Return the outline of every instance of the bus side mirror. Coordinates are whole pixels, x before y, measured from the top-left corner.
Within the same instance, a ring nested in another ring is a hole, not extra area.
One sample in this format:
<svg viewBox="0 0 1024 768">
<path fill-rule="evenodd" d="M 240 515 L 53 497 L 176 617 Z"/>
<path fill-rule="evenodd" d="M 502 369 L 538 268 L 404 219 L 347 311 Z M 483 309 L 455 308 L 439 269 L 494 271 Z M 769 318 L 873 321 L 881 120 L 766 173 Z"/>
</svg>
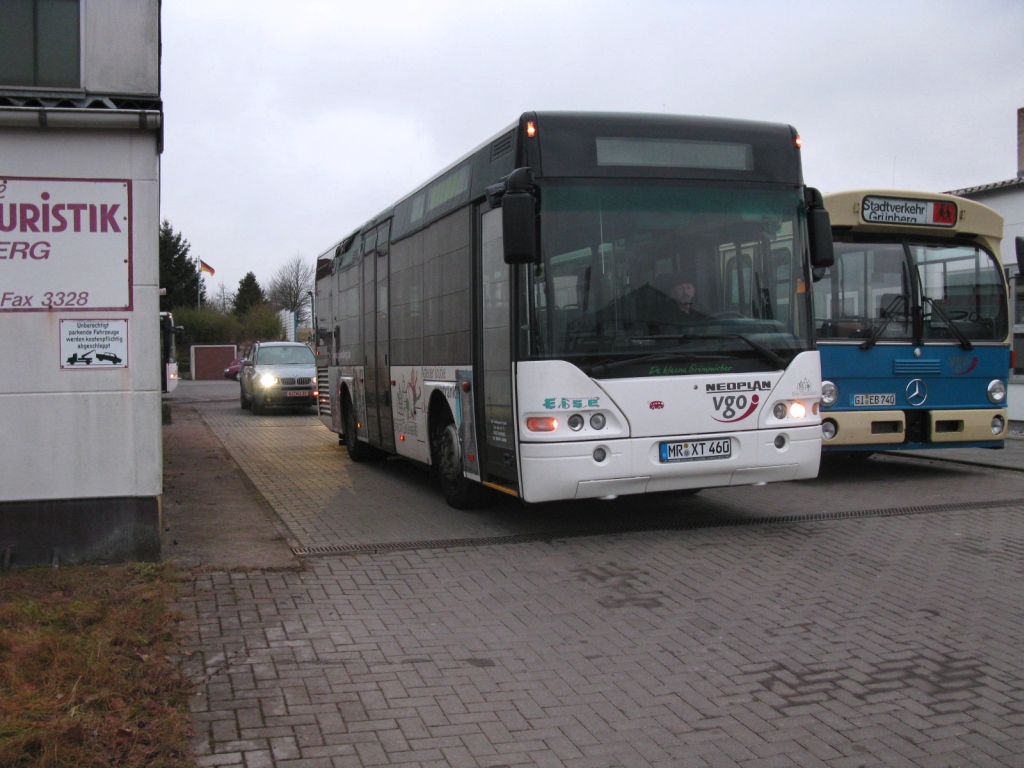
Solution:
<svg viewBox="0 0 1024 768">
<path fill-rule="evenodd" d="M 533 194 L 532 171 L 528 168 L 519 168 L 512 172 L 508 179 L 505 192 L 501 197 L 504 261 L 508 264 L 527 264 L 536 262 L 539 254 L 537 238 L 537 201 Z"/>
<path fill-rule="evenodd" d="M 1018 268 L 1019 274 L 1024 275 L 1024 236 L 1017 236 L 1015 239 L 1015 244 Z"/>
<path fill-rule="evenodd" d="M 824 206 L 822 196 L 818 190 L 808 187 L 805 191 L 805 198 L 807 205 L 807 219 L 811 266 L 815 269 L 824 269 L 832 266 L 834 262 L 834 252 L 830 216 Z"/>
</svg>

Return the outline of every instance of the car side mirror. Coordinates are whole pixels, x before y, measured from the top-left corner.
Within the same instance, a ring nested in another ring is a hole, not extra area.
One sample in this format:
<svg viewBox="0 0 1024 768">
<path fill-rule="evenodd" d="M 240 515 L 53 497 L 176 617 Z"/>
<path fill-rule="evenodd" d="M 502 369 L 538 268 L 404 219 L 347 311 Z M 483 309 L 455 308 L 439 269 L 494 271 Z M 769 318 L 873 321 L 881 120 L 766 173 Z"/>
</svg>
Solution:
<svg viewBox="0 0 1024 768">
<path fill-rule="evenodd" d="M 834 262 L 834 250 L 829 212 L 825 209 L 821 193 L 816 189 L 809 187 L 805 189 L 805 199 L 807 206 L 807 219 L 811 266 L 815 269 L 824 269 L 832 266 Z"/>
</svg>

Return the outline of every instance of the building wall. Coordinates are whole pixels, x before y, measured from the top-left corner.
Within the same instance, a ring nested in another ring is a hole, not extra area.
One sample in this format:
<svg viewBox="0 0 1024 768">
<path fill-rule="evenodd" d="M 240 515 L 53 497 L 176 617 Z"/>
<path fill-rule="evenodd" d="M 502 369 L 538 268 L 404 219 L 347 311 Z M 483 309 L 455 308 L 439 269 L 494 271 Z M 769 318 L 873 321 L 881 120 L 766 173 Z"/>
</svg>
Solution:
<svg viewBox="0 0 1024 768">
<path fill-rule="evenodd" d="M 85 312 L 68 311 L 0 313 L 0 423 L 0 502 L 11 501 L 160 496 L 162 487 L 158 304 L 159 159 L 155 133 L 141 131 L 125 132 L 0 129 L 0 167 L 3 176 L 72 179 L 123 179 L 131 181 L 132 251 L 131 293 L 132 311 Z M 128 319 L 128 367 L 109 370 L 61 370 L 60 319 Z"/>
<path fill-rule="evenodd" d="M 57 266 L 32 273 L 23 261 L 0 261 L 0 308 L 0 552 L 8 553 L 15 564 L 87 560 L 153 559 L 159 557 L 162 462 L 158 230 L 162 107 L 159 101 L 159 0 L 81 0 L 81 87 L 59 103 L 46 91 L 33 101 L 30 87 L 17 83 L 0 83 L 0 89 L 14 101 L 0 107 L 0 196 L 24 200 L 24 179 L 40 179 L 32 200 L 41 209 L 50 187 L 57 191 L 122 188 L 129 210 L 117 212 L 118 225 L 130 227 L 118 247 L 127 251 L 123 270 L 119 250 L 95 248 L 76 235 L 52 250 Z M 78 284 L 101 285 L 95 274 L 116 273 L 117 301 L 100 305 L 117 309 L 42 308 L 37 295 L 30 311 L 14 310 L 3 294 L 20 285 L 23 292 L 36 281 L 69 284 L 56 290 L 84 290 Z M 61 321 L 110 320 L 113 327 L 126 328 L 126 341 L 117 364 L 67 366 Z M 18 229 L 0 233 L 0 257 L 11 258 L 11 240 L 55 241 L 62 237 L 21 223 Z M 91 100 L 97 95 L 132 98 L 134 106 L 93 108 Z"/>
</svg>

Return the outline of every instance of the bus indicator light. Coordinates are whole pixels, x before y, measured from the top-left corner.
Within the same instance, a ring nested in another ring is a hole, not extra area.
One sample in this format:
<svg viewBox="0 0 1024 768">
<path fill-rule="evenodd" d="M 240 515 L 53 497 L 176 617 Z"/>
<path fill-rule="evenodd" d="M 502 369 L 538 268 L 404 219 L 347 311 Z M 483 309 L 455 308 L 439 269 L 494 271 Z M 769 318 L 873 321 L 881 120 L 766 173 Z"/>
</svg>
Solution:
<svg viewBox="0 0 1024 768">
<path fill-rule="evenodd" d="M 802 139 L 800 135 L 796 135 L 794 139 L 794 143 L 796 147 L 798 149 L 802 147 Z"/>
<path fill-rule="evenodd" d="M 526 124 L 526 133 L 529 138 L 533 138 L 536 137 L 537 131 L 535 123 L 532 121 L 528 121 Z"/>
<path fill-rule="evenodd" d="M 556 430 L 558 425 L 557 419 L 550 417 L 530 417 L 526 419 L 526 425 L 528 430 L 536 432 L 552 432 Z"/>
</svg>

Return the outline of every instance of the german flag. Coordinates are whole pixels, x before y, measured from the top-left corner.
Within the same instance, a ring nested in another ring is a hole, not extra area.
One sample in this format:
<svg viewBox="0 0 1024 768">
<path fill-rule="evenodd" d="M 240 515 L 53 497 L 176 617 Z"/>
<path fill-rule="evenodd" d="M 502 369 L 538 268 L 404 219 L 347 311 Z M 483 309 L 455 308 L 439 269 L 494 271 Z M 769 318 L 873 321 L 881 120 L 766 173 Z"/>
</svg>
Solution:
<svg viewBox="0 0 1024 768">
<path fill-rule="evenodd" d="M 209 265 L 205 261 L 200 260 L 200 269 L 201 271 L 211 275 L 211 276 L 215 274 L 215 270 Z"/>
</svg>

